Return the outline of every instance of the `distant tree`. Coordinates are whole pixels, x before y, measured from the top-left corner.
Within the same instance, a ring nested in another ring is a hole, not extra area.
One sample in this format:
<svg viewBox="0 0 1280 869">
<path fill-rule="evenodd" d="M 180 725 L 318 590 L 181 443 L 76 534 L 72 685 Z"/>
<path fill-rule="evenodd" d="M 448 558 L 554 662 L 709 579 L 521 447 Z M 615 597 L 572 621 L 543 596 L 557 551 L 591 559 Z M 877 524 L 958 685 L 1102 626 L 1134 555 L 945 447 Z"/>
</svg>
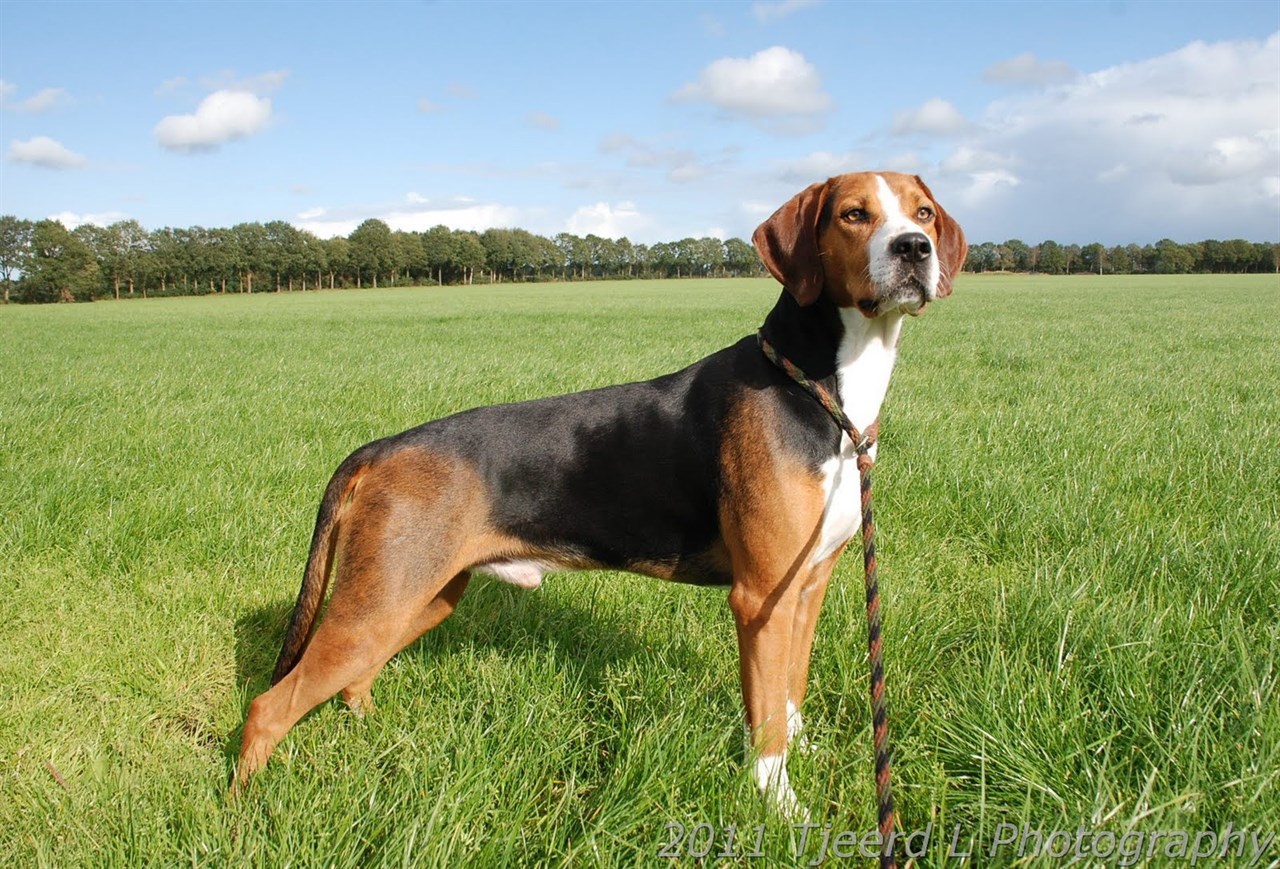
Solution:
<svg viewBox="0 0 1280 869">
<path fill-rule="evenodd" d="M 997 257 L 996 244 L 989 242 L 985 242 L 971 247 L 965 262 L 964 270 L 972 272 L 985 272 L 996 268 Z"/>
<path fill-rule="evenodd" d="M 1103 274 L 1105 256 L 1107 251 L 1101 243 L 1095 242 L 1086 245 L 1081 248 L 1080 256 L 1082 269 L 1099 275 Z"/>
<path fill-rule="evenodd" d="M 35 223 L 32 231 L 31 254 L 20 284 L 20 291 L 24 301 L 91 301 L 100 288 L 100 272 L 93 253 L 87 245 L 56 220 L 42 220 Z"/>
<path fill-rule="evenodd" d="M 700 267 L 700 260 L 697 240 L 691 237 L 687 237 L 676 242 L 675 256 L 677 271 L 677 277 L 686 276 L 692 276 Z"/>
<path fill-rule="evenodd" d="M 377 219 L 369 219 L 360 224 L 348 237 L 351 248 L 351 262 L 356 270 L 357 286 L 362 286 L 362 275 L 371 274 L 373 287 L 377 288 L 379 271 L 388 270 L 393 261 L 393 248 L 394 244 L 391 230 L 385 222 Z"/>
<path fill-rule="evenodd" d="M 455 230 L 453 234 L 454 242 L 454 261 L 461 272 L 461 280 L 467 284 L 473 284 L 475 270 L 484 268 L 486 255 L 484 248 L 477 233 L 468 231 Z"/>
<path fill-rule="evenodd" d="M 1062 247 L 1065 263 L 1065 272 L 1069 274 L 1078 269 L 1081 257 L 1081 249 L 1080 245 L 1072 243 Z"/>
<path fill-rule="evenodd" d="M 590 250 L 585 240 L 573 234 L 563 232 L 556 235 L 555 242 L 562 255 L 562 260 L 569 276 L 576 276 L 586 279 L 591 263 Z"/>
<path fill-rule="evenodd" d="M 260 261 L 265 270 L 274 276 L 275 291 L 279 293 L 286 286 L 292 291 L 294 277 L 304 271 L 306 258 L 305 243 L 300 230 L 285 221 L 277 220 L 263 224 L 262 244 L 260 251 Z"/>
<path fill-rule="evenodd" d="M 89 251 L 98 267 L 99 279 L 105 282 L 109 282 L 109 276 L 114 256 L 113 250 L 107 238 L 108 232 L 106 228 L 92 223 L 84 223 L 71 230 L 71 235 L 85 246 Z"/>
<path fill-rule="evenodd" d="M 303 241 L 303 256 L 304 274 L 302 282 L 302 291 L 307 290 L 307 277 L 314 275 L 313 288 L 319 290 L 322 286 L 324 273 L 327 267 L 327 248 L 322 240 L 309 231 L 304 230 L 301 234 Z"/>
<path fill-rule="evenodd" d="M 238 249 L 235 234 L 229 229 L 218 228 L 208 231 L 205 253 L 210 291 L 225 294 L 229 277 L 234 277 L 238 258 Z"/>
<path fill-rule="evenodd" d="M 351 267 L 351 260 L 350 243 L 345 237 L 337 236 L 324 241 L 326 267 L 328 272 L 330 290 L 335 288 L 335 278 L 340 275 L 345 281 Z"/>
<path fill-rule="evenodd" d="M 1129 251 L 1123 246 L 1118 245 L 1111 248 L 1106 255 L 1106 259 L 1113 274 L 1130 274 L 1133 270 L 1133 262 Z"/>
<path fill-rule="evenodd" d="M 561 274 L 565 265 L 561 251 L 553 240 L 536 234 L 534 240 L 535 257 L 537 264 L 537 272 L 540 276 Z"/>
<path fill-rule="evenodd" d="M 1155 244 L 1155 253 L 1153 271 L 1163 274 L 1179 274 L 1189 272 L 1194 262 L 1194 256 L 1187 248 L 1169 239 L 1163 239 Z"/>
<path fill-rule="evenodd" d="M 418 235 L 412 232 L 404 231 L 395 231 L 392 235 L 389 268 L 393 285 L 398 283 L 403 275 L 408 278 L 412 276 L 414 264 L 421 256 L 421 247 Z"/>
<path fill-rule="evenodd" d="M 27 267 L 32 253 L 31 248 L 34 225 L 31 221 L 20 219 L 13 215 L 1 215 L 0 220 L 0 282 L 3 286 L 3 303 L 8 304 L 10 300 L 10 293 L 15 273 L 24 272 Z"/>
<path fill-rule="evenodd" d="M 1056 241 L 1048 240 L 1039 244 L 1039 255 L 1038 270 L 1044 273 L 1057 275 L 1066 273 L 1067 265 L 1067 258 L 1064 250 Z"/>
<path fill-rule="evenodd" d="M 436 225 L 423 234 L 420 242 L 428 273 L 434 273 L 437 285 L 443 285 L 445 272 L 448 271 L 451 275 L 455 266 L 455 242 L 451 231 L 445 225 Z"/>
<path fill-rule="evenodd" d="M 1006 241 L 1004 247 L 1008 249 L 1011 260 L 1010 270 L 1028 272 L 1032 270 L 1034 264 L 1032 259 L 1030 247 L 1019 239 L 1011 239 Z"/>
<path fill-rule="evenodd" d="M 485 265 L 490 273 L 490 281 L 500 282 L 504 275 L 515 281 L 520 270 L 526 268 L 533 258 L 533 252 L 525 237 L 529 234 L 519 230 L 490 228 L 479 235 L 479 240 L 485 251 Z"/>
<path fill-rule="evenodd" d="M 740 238 L 730 238 L 724 243 L 725 257 L 725 265 L 728 271 L 735 276 L 740 276 L 758 273 L 760 266 L 760 260 L 753 247 Z"/>
</svg>

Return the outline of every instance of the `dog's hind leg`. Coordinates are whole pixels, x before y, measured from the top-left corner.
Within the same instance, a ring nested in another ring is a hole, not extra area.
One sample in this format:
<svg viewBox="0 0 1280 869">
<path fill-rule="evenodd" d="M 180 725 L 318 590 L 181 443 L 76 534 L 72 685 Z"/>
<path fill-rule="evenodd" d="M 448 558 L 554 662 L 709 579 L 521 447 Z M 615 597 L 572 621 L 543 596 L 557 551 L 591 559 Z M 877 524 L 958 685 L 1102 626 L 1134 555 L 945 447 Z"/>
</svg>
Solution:
<svg viewBox="0 0 1280 869">
<path fill-rule="evenodd" d="M 428 631 L 445 620 L 455 609 L 470 580 L 470 573 L 465 571 L 458 574 L 444 586 L 442 590 L 423 607 L 418 617 L 402 636 L 400 646 L 383 660 L 341 691 L 343 699 L 354 712 L 361 714 L 373 710 L 374 704 L 371 690 L 372 684 L 382 669 L 394 654 L 411 644 Z"/>
<path fill-rule="evenodd" d="M 452 612 L 468 583 L 466 548 L 480 528 L 465 483 L 456 469 L 429 455 L 405 450 L 370 464 L 340 519 L 336 550 L 338 569 L 328 607 L 297 662 L 275 685 L 251 703 L 246 721 L 236 781 L 241 785 L 263 765 L 279 740 L 311 709 L 340 692 L 352 707 L 368 708 L 372 681 L 390 658 Z"/>
</svg>

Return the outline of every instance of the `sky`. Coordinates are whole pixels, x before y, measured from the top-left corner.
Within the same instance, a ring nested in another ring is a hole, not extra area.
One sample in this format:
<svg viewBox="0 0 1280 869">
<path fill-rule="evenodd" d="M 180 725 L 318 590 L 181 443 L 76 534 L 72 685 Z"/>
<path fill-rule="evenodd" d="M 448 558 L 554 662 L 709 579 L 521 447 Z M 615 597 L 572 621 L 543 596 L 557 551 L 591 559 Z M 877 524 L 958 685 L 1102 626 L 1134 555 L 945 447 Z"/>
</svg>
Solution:
<svg viewBox="0 0 1280 869">
<path fill-rule="evenodd" d="M 1280 242 L 1280 4 L 1277 0 L 1192 2 L 838 2 L 834 0 L 758 0 L 754 2 L 173 2 L 151 3 L 0 0 L 0 213 L 76 224 L 135 218 L 148 229 L 283 219 L 327 238 L 376 216 L 397 229 L 521 227 L 549 236 L 564 231 L 650 243 L 692 236 L 746 237 L 794 193 L 835 173 L 872 169 L 919 173 L 973 242 L 1011 239 L 1109 244 L 1237 238 Z"/>
</svg>

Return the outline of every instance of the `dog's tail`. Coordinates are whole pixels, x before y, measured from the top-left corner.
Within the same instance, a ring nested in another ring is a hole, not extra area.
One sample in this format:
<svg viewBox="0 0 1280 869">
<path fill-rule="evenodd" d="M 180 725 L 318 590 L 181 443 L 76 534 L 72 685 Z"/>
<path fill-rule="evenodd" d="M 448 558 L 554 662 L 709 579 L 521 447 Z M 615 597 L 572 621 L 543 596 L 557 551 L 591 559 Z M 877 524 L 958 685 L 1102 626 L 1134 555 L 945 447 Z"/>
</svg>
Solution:
<svg viewBox="0 0 1280 869">
<path fill-rule="evenodd" d="M 362 449 L 348 457 L 339 467 L 328 484 L 318 512 L 303 580 L 271 681 L 272 685 L 276 684 L 292 670 L 300 659 L 313 632 L 318 612 L 325 596 L 336 546 L 338 527 L 344 505 L 349 502 L 361 475 L 368 464 L 368 454 Z"/>
</svg>

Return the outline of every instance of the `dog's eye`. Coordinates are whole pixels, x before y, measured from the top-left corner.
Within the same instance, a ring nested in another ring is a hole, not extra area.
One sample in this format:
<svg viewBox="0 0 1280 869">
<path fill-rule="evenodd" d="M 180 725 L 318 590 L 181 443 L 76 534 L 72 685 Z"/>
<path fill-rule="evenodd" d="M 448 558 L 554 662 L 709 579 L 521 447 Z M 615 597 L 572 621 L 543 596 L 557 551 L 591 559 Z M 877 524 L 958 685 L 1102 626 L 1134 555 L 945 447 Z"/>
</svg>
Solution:
<svg viewBox="0 0 1280 869">
<path fill-rule="evenodd" d="M 866 222 L 870 219 L 868 213 L 864 209 L 858 208 L 853 208 L 844 212 L 842 216 L 845 220 L 856 223 Z"/>
<path fill-rule="evenodd" d="M 922 206 L 917 210 L 916 219 L 924 223 L 934 217 L 934 211 L 927 206 Z"/>
</svg>

